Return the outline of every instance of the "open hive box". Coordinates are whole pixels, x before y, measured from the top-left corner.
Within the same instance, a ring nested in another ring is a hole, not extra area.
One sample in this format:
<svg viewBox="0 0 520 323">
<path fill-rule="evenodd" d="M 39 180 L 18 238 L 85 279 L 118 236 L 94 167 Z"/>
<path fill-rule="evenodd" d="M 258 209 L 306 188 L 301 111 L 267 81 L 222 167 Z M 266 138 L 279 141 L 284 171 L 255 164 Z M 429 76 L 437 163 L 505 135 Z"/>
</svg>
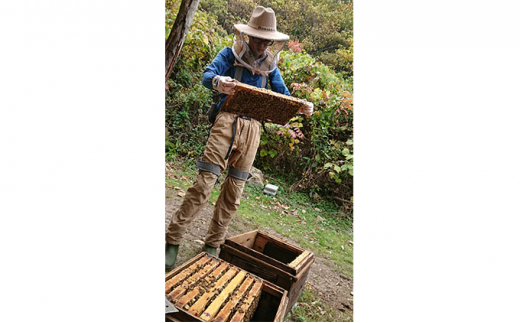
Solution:
<svg viewBox="0 0 520 323">
<path fill-rule="evenodd" d="M 265 89 L 255 87 L 236 81 L 235 95 L 229 95 L 222 106 L 221 111 L 234 113 L 240 115 L 263 121 L 285 125 L 296 115 L 300 108 L 304 105 L 305 101 L 297 98 L 285 95 Z"/>
<path fill-rule="evenodd" d="M 219 257 L 224 260 L 257 275 L 267 281 L 275 284 L 288 292 L 288 304 L 286 310 L 288 312 L 301 295 L 309 273 L 310 267 L 314 261 L 313 253 L 287 243 L 277 238 L 260 231 L 256 230 L 229 238 L 220 247 L 221 249 Z"/>
<path fill-rule="evenodd" d="M 169 301 L 177 308 L 179 312 L 166 315 L 166 321 L 197 322 L 237 322 L 246 321 L 275 322 L 282 321 L 287 305 L 287 292 L 272 284 L 263 280 L 256 276 L 213 256 L 206 253 L 202 253 L 165 275 L 165 294 Z"/>
</svg>

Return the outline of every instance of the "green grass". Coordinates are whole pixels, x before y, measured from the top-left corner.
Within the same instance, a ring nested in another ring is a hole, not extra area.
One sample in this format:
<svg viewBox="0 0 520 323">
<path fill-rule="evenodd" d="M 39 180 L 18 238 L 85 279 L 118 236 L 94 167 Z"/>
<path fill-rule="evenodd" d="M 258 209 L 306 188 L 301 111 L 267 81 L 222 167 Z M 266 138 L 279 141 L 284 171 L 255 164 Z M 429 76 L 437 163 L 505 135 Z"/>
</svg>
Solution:
<svg viewBox="0 0 520 323">
<path fill-rule="evenodd" d="M 284 321 L 288 321 L 289 320 L 299 322 L 353 322 L 353 317 L 352 312 L 347 312 L 349 311 L 342 312 L 332 308 L 322 303 L 321 299 L 317 296 L 315 291 L 308 285 L 306 285 L 298 301 L 298 305 L 293 307 L 286 317 Z"/>
</svg>

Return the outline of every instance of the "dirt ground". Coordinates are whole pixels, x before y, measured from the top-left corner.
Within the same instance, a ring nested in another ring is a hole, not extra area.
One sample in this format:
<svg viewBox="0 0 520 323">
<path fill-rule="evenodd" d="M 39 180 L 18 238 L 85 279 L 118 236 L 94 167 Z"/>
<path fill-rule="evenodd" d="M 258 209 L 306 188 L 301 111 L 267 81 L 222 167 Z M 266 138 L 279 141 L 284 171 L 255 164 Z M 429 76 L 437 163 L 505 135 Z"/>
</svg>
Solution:
<svg viewBox="0 0 520 323">
<path fill-rule="evenodd" d="M 307 282 L 322 300 L 323 304 L 342 312 L 353 310 L 353 295 L 350 294 L 353 290 L 353 282 L 351 278 L 337 272 L 327 265 L 326 259 L 315 256 L 315 261 L 311 267 Z M 192 258 L 201 252 L 205 235 L 213 212 L 213 205 L 209 204 L 199 214 L 189 227 L 180 248 L 177 260 L 177 266 Z M 257 228 L 241 222 L 235 216 L 230 225 L 226 237 L 230 237 L 253 230 L 261 230 L 284 240 L 293 245 L 299 246 L 299 244 L 286 237 L 282 236 L 268 228 Z M 176 191 L 166 188 L 165 215 L 165 226 L 167 227 L 172 215 L 178 208 L 182 202 L 182 198 L 178 196 Z"/>
</svg>

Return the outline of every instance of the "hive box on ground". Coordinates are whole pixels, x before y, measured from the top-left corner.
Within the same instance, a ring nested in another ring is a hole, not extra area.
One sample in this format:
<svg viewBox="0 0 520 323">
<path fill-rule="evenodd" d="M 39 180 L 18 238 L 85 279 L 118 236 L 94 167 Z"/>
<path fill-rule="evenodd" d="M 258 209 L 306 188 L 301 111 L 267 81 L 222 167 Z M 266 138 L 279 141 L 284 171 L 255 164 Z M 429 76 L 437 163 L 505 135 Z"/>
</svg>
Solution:
<svg viewBox="0 0 520 323">
<path fill-rule="evenodd" d="M 287 313 L 300 297 L 309 273 L 310 267 L 314 261 L 313 253 L 287 243 L 277 238 L 260 231 L 256 230 L 250 232 L 228 238 L 220 247 L 221 249 L 219 257 L 224 260 L 260 277 L 267 281 L 275 284 L 288 292 L 288 304 L 286 310 Z"/>
<path fill-rule="evenodd" d="M 230 273 L 235 270 L 248 277 L 243 280 L 244 284 L 249 279 L 254 282 L 248 287 L 244 287 L 243 291 L 248 290 L 251 294 L 255 283 L 261 282 L 261 292 L 254 302 L 254 310 L 249 320 L 253 322 L 279 322 L 283 321 L 287 306 L 287 291 L 267 281 L 260 279 L 254 275 L 234 266 L 223 260 L 203 252 L 165 275 L 167 290 L 165 295 L 177 308 L 180 312 L 166 314 L 165 322 L 202 322 L 206 320 L 213 321 L 231 321 L 239 311 L 235 309 L 248 302 L 240 301 L 229 317 L 221 318 L 221 312 L 225 312 L 226 305 L 230 303 L 236 294 L 231 291 L 227 299 L 224 294 L 228 286 L 233 284 L 234 279 L 241 275 Z M 197 287 L 179 292 L 183 285 L 178 283 L 173 289 L 170 284 L 173 280 L 186 281 L 190 279 L 184 277 L 194 277 L 206 270 L 208 271 L 199 277 L 209 277 L 221 267 L 226 267 L 221 273 L 219 277 L 228 282 L 221 286 L 213 297 L 208 299 L 207 304 L 204 298 L 207 291 L 212 291 L 198 282 L 204 279 L 191 279 L 196 283 L 190 285 Z M 212 318 L 201 319 L 218 301 L 220 297 L 223 305 L 217 310 L 218 314 Z M 203 310 L 197 314 L 193 314 L 197 305 Z M 239 291 L 243 286 L 236 285 L 235 293 Z M 195 291 L 200 286 L 202 293 Z M 175 290 L 179 291 L 175 299 L 174 298 Z M 185 273 L 193 271 L 191 276 Z M 200 307 L 199 301 L 205 304 Z M 224 279 L 229 274 L 229 278 Z"/>
</svg>

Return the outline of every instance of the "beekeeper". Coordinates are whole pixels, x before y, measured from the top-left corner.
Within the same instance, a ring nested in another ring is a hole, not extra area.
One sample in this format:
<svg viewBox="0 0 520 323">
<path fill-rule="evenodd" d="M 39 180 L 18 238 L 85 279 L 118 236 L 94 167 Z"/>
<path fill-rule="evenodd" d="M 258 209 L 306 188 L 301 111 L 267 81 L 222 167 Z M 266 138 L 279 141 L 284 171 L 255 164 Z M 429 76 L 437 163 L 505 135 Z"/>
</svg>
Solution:
<svg viewBox="0 0 520 323">
<path fill-rule="evenodd" d="M 254 160 L 260 140 L 261 123 L 257 120 L 227 112 L 219 112 L 209 135 L 202 160 L 196 162 L 199 173 L 193 184 L 187 191 L 181 206 L 173 216 L 166 232 L 165 265 L 167 272 L 174 267 L 180 244 L 187 228 L 198 213 L 207 203 L 212 189 L 222 171 L 229 167 L 228 174 L 221 186 L 221 192 L 218 198 L 205 240 L 204 251 L 216 256 L 217 249 L 224 240 L 229 223 L 238 209 L 245 183 L 251 176 L 249 172 Z M 277 67 L 280 52 L 290 36 L 276 31 L 276 18 L 273 9 L 256 6 L 248 24 L 234 24 L 236 33 L 233 46 L 224 48 L 204 71 L 202 83 L 206 88 L 217 90 L 221 99 L 218 105 L 218 110 L 227 96 L 234 93 L 235 80 L 261 88 L 267 88 L 267 82 L 271 86 L 270 90 L 287 95 L 290 95 Z M 307 116 L 313 113 L 313 103 L 307 102 L 299 111 Z"/>
</svg>

